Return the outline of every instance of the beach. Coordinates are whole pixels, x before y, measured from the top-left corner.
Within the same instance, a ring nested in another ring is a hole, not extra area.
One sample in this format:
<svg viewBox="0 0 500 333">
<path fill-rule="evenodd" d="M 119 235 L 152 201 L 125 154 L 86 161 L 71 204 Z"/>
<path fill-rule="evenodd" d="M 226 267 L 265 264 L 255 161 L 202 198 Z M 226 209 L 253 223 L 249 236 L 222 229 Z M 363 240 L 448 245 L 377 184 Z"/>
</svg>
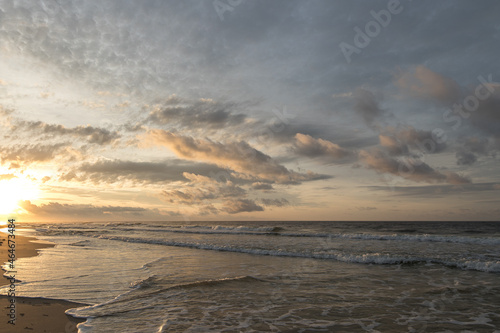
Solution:
<svg viewBox="0 0 500 333">
<path fill-rule="evenodd" d="M 0 308 L 2 312 L 0 327 L 0 333 L 7 332 L 48 332 L 55 333 L 62 332 L 66 333 L 73 332 L 77 332 L 76 325 L 85 320 L 79 320 L 65 314 L 65 310 L 80 306 L 80 304 L 66 301 L 41 298 L 16 297 L 16 320 L 15 325 L 9 324 L 7 315 L 9 310 L 10 300 L 6 295 L 0 295 Z M 17 259 L 36 256 L 38 255 L 38 250 L 44 248 L 53 247 L 53 244 L 43 243 L 37 243 L 35 238 L 16 235 L 15 240 L 16 244 L 15 253 Z M 0 260 L 2 263 L 7 262 L 8 258 L 7 233 L 0 233 Z M 4 277 L 0 284 L 2 286 L 10 284 L 9 280 Z"/>
<path fill-rule="evenodd" d="M 64 309 L 68 315 L 88 320 L 78 325 L 79 333 L 224 332 L 464 332 L 492 332 L 500 326 L 498 311 L 500 288 L 500 224 L 483 222 L 248 222 L 243 225 L 237 222 L 134 222 L 32 224 L 36 239 L 53 242 L 58 246 L 43 249 L 43 254 L 16 262 L 17 278 L 24 282 L 16 287 L 16 295 L 33 298 L 43 297 L 38 304 L 26 307 L 31 314 L 34 309 L 42 309 L 41 318 L 52 316 L 60 326 L 51 332 L 76 332 L 73 319 L 65 316 Z M 32 324 L 31 320 L 22 319 L 23 304 L 19 304 L 19 331 Z M 24 331 L 41 332 L 48 328 L 41 325 L 39 329 Z M 54 302 L 48 299 L 67 300 L 75 303 Z M 0 288 L 0 294 L 8 294 L 8 288 Z M 77 304 L 90 304 L 83 308 Z"/>
</svg>

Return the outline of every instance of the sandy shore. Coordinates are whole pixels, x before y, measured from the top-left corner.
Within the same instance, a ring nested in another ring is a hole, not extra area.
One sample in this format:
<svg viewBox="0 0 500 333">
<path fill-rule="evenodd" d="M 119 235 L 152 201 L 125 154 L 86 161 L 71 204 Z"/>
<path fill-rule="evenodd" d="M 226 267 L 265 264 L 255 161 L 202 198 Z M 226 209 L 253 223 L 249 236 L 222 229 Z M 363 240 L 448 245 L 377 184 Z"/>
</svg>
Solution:
<svg viewBox="0 0 500 333">
<path fill-rule="evenodd" d="M 0 295 L 0 333 L 7 332 L 37 332 L 64 333 L 77 332 L 76 325 L 85 320 L 80 320 L 66 315 L 65 310 L 76 307 L 83 305 L 81 304 L 64 301 L 39 298 L 34 298 L 16 297 L 15 309 L 16 319 L 16 324 L 12 325 L 8 323 L 9 318 L 8 316 L 9 312 L 10 298 Z M 37 243 L 35 238 L 16 235 L 15 240 L 15 250 L 16 258 L 28 257 L 38 255 L 38 249 L 55 246 L 51 244 L 41 243 Z M 7 234 L 0 232 L 0 262 L 4 263 L 9 259 L 8 255 Z M 11 282 L 4 277 L 0 281 L 0 285 L 7 285 Z M 2 274 L 6 273 L 2 271 Z"/>
</svg>

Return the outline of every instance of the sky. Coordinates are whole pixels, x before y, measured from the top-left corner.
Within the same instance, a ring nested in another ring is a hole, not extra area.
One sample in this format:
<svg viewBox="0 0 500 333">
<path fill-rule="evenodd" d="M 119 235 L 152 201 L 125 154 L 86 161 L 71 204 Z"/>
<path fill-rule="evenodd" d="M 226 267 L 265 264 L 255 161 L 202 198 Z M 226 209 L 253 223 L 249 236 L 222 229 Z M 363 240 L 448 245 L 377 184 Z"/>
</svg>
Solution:
<svg viewBox="0 0 500 333">
<path fill-rule="evenodd" d="M 497 220 L 500 213 L 500 82 L 498 59 L 500 52 L 500 3 L 496 1 L 378 1 L 214 0 L 152 1 L 0 0 L 0 218 L 36 222 L 62 221 L 331 220 Z"/>
</svg>

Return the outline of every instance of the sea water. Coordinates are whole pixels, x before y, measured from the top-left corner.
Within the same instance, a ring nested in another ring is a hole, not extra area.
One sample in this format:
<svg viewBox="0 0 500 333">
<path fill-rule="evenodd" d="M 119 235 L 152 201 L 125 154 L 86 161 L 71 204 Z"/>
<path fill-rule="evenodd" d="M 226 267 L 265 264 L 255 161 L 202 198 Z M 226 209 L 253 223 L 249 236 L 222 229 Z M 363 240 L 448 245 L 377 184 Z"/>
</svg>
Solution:
<svg viewBox="0 0 500 333">
<path fill-rule="evenodd" d="M 88 320 L 78 326 L 79 332 L 382 332 L 500 332 L 500 223 L 482 222 L 242 222 L 136 222 L 132 223 L 40 224 L 31 226 L 39 238 L 56 243 L 56 247 L 43 249 L 40 256 L 19 259 L 17 263 L 18 279 L 17 291 L 20 296 L 56 298 L 85 303 L 90 306 L 67 310 L 68 314 Z"/>
</svg>

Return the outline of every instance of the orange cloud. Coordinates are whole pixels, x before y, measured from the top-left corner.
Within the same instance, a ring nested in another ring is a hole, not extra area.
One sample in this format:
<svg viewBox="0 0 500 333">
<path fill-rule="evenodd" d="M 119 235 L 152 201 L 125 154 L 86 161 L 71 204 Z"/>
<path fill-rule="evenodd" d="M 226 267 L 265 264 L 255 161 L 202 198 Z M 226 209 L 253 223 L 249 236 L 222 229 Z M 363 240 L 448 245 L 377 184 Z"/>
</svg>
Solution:
<svg viewBox="0 0 500 333">
<path fill-rule="evenodd" d="M 271 157 L 252 147 L 247 143 L 243 141 L 227 143 L 214 142 L 209 140 L 202 140 L 176 134 L 162 130 L 151 130 L 148 134 L 155 144 L 167 147 L 180 157 L 192 160 L 199 160 L 216 164 L 218 166 L 231 169 L 241 174 L 241 178 L 256 180 L 264 180 L 286 184 L 297 184 L 303 181 L 322 179 L 329 176 L 320 175 L 309 172 L 305 174 L 289 170 L 275 161 Z"/>
</svg>

